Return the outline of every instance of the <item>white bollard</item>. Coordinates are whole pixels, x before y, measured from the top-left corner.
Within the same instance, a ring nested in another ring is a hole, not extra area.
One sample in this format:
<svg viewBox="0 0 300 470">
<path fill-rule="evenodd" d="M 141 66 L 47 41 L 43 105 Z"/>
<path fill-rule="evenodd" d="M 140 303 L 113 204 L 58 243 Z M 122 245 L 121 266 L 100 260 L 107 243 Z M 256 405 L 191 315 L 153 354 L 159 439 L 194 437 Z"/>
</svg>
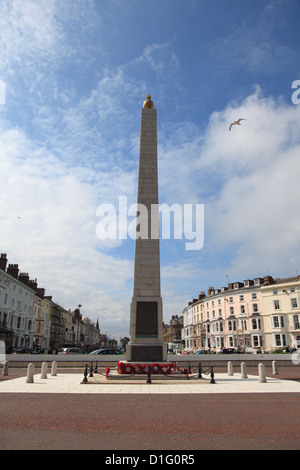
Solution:
<svg viewBox="0 0 300 470">
<path fill-rule="evenodd" d="M 2 374 L 4 376 L 8 376 L 8 363 L 6 360 L 3 365 L 3 369 Z"/>
<path fill-rule="evenodd" d="M 42 363 L 41 374 L 41 379 L 47 379 L 47 368 L 48 366 L 46 362 L 44 362 Z"/>
<path fill-rule="evenodd" d="M 246 365 L 243 361 L 241 364 L 241 378 L 247 379 L 248 378 L 247 376 Z"/>
<path fill-rule="evenodd" d="M 258 367 L 259 377 L 259 383 L 266 383 L 265 368 L 264 364 L 263 363 L 259 363 Z"/>
<path fill-rule="evenodd" d="M 233 369 L 232 362 L 229 361 L 227 365 L 228 367 L 228 376 L 232 376 L 234 375 L 233 373 Z"/>
<path fill-rule="evenodd" d="M 35 364 L 32 363 L 28 364 L 27 370 L 27 374 L 26 383 L 34 383 L 34 365 Z"/>
<path fill-rule="evenodd" d="M 58 362 L 54 361 L 52 362 L 51 375 L 52 376 L 57 376 L 57 363 Z"/>
<path fill-rule="evenodd" d="M 274 359 L 274 361 L 272 361 L 272 371 L 273 375 L 278 375 L 278 370 L 277 363 Z"/>
</svg>

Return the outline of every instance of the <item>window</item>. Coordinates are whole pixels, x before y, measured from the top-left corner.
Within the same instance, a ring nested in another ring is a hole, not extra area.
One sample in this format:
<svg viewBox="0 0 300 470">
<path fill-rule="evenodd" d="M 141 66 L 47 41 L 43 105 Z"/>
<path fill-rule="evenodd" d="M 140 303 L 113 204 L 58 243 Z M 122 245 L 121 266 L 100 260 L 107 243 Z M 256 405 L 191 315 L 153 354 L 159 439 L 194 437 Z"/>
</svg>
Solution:
<svg viewBox="0 0 300 470">
<path fill-rule="evenodd" d="M 274 300 L 274 308 L 275 310 L 279 310 L 280 308 L 280 304 L 279 300 Z"/>
<path fill-rule="evenodd" d="M 252 343 L 253 347 L 262 347 L 263 345 L 263 340 L 262 336 L 256 336 L 256 335 L 252 337 Z"/>
<path fill-rule="evenodd" d="M 247 328 L 247 320 L 241 320 L 241 326 L 242 330 L 245 330 L 246 332 Z"/>
<path fill-rule="evenodd" d="M 256 300 L 257 298 L 257 293 L 252 293 L 252 300 Z"/>
<path fill-rule="evenodd" d="M 275 295 L 278 293 L 277 289 L 274 289 L 273 291 L 273 295 L 274 293 Z"/>
<path fill-rule="evenodd" d="M 253 313 L 257 313 L 258 311 L 258 304 L 254 303 L 252 306 L 252 309 Z"/>
<path fill-rule="evenodd" d="M 284 327 L 285 325 L 285 323 L 284 316 L 273 316 L 273 327 L 276 328 Z"/>
<path fill-rule="evenodd" d="M 254 330 L 261 329 L 261 319 L 252 319 L 252 329 Z"/>
<path fill-rule="evenodd" d="M 233 297 L 229 297 L 229 303 L 233 303 Z"/>
<path fill-rule="evenodd" d="M 276 334 L 274 340 L 275 338 L 275 346 L 277 347 L 281 347 L 286 346 L 286 335 L 284 334 Z"/>
<path fill-rule="evenodd" d="M 299 319 L 300 315 L 293 315 L 294 327 L 294 329 L 300 329 L 300 323 Z"/>
<path fill-rule="evenodd" d="M 239 298 L 241 303 L 242 302 L 244 301 L 244 295 L 240 295 Z"/>
<path fill-rule="evenodd" d="M 240 308 L 240 312 L 241 314 L 245 314 L 245 305 L 241 305 Z"/>
<path fill-rule="evenodd" d="M 231 306 L 230 309 L 230 315 L 234 315 L 234 307 Z"/>
<path fill-rule="evenodd" d="M 219 317 L 222 317 L 222 311 L 220 308 L 218 311 Z"/>
<path fill-rule="evenodd" d="M 218 299 L 218 305 L 221 305 L 221 299 Z"/>
<path fill-rule="evenodd" d="M 292 298 L 291 301 L 291 306 L 292 308 L 296 308 L 298 307 L 297 298 Z"/>
</svg>

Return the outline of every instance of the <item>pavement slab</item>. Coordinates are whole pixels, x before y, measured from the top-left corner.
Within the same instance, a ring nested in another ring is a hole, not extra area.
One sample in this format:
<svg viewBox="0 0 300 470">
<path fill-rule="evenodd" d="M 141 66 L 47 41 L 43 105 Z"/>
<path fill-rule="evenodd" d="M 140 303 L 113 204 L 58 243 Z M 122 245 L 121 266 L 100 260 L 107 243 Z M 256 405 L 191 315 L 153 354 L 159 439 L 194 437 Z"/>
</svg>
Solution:
<svg viewBox="0 0 300 470">
<path fill-rule="evenodd" d="M 240 373 L 230 377 L 226 374 L 218 373 L 214 376 L 215 384 L 210 384 L 210 378 L 204 379 L 200 379 L 191 376 L 189 380 L 182 381 L 170 380 L 156 380 L 148 385 L 146 376 L 143 384 L 140 380 L 135 380 L 129 377 L 122 380 L 112 381 L 106 379 L 105 375 L 98 374 L 91 378 L 88 377 L 88 383 L 82 383 L 83 377 L 79 374 L 70 374 L 58 373 L 57 376 L 47 375 L 47 379 L 42 379 L 40 374 L 35 374 L 33 383 L 26 383 L 26 377 L 22 377 L 0 382 L 0 393 L 48 393 L 93 394 L 173 394 L 192 394 L 249 393 L 300 393 L 300 383 L 292 380 L 285 380 L 275 377 L 267 377 L 265 383 L 260 383 L 258 376 L 248 375 L 247 379 L 241 378 Z"/>
</svg>

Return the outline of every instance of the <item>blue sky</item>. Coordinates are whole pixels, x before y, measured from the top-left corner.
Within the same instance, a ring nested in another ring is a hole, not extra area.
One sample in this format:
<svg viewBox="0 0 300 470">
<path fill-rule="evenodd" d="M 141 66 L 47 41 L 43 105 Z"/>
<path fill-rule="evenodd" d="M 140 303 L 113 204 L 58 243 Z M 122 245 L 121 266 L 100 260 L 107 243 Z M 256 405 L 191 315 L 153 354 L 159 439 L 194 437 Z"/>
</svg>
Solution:
<svg viewBox="0 0 300 470">
<path fill-rule="evenodd" d="M 164 320 L 168 322 L 172 314 L 180 315 L 187 302 L 212 285 L 217 289 L 229 282 L 268 274 L 278 277 L 300 274 L 299 174 L 300 170 L 300 106 L 292 102 L 292 82 L 300 79 L 299 27 L 300 3 L 295 0 L 126 0 L 37 0 L 2 0 L 0 7 L 0 83 L 2 88 L 0 110 L 0 218 L 1 252 L 6 252 L 10 263 L 16 263 L 67 309 L 82 304 L 82 312 L 94 320 L 99 319 L 101 331 L 117 339 L 129 333 L 129 314 L 133 280 L 134 240 L 101 241 L 96 237 L 97 207 L 104 203 L 117 204 L 119 196 L 127 196 L 129 205 L 136 201 L 140 119 L 142 104 L 147 93 L 151 94 L 157 110 L 158 124 L 159 186 L 160 203 L 205 204 L 205 240 L 202 250 L 186 251 L 185 240 L 161 240 L 161 267 Z M 236 126 L 229 132 L 229 123 L 240 117 L 246 118 L 241 127 Z"/>
</svg>

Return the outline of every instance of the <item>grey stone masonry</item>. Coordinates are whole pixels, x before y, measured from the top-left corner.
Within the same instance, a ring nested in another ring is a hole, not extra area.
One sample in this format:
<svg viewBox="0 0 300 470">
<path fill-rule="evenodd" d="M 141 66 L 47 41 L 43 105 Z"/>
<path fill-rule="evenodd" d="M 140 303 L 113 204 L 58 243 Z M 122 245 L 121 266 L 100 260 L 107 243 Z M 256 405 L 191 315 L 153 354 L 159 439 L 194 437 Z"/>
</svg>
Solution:
<svg viewBox="0 0 300 470">
<path fill-rule="evenodd" d="M 141 114 L 140 145 L 137 201 L 138 205 L 135 250 L 134 276 L 133 295 L 130 316 L 130 342 L 127 346 L 127 361 L 161 361 L 166 360 L 166 349 L 163 345 L 162 318 L 162 304 L 160 280 L 160 261 L 158 199 L 158 176 L 157 153 L 157 126 L 156 109 L 143 108 Z"/>
</svg>

